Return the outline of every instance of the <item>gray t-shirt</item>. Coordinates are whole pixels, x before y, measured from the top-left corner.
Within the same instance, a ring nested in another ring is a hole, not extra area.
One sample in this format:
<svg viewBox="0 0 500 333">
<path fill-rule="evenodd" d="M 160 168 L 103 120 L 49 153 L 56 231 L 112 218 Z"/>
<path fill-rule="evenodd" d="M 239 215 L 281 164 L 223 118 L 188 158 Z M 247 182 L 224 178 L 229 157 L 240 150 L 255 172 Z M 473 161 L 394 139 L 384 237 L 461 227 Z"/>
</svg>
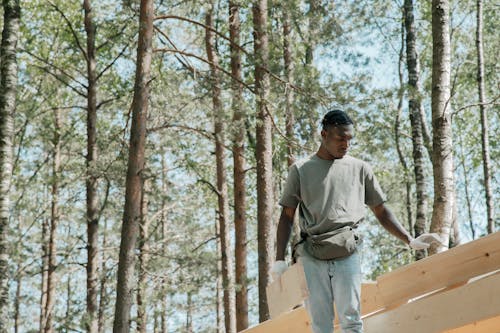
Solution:
<svg viewBox="0 0 500 333">
<path fill-rule="evenodd" d="M 289 173 L 283 193 L 279 203 L 283 206 L 295 208 L 299 205 L 299 220 L 301 230 L 309 234 L 319 234 L 361 221 L 365 214 L 365 205 L 376 206 L 384 202 L 386 198 L 369 164 L 363 161 L 347 155 L 341 159 L 329 160 L 323 160 L 315 154 L 303 160 L 297 162 L 289 168 Z"/>
</svg>

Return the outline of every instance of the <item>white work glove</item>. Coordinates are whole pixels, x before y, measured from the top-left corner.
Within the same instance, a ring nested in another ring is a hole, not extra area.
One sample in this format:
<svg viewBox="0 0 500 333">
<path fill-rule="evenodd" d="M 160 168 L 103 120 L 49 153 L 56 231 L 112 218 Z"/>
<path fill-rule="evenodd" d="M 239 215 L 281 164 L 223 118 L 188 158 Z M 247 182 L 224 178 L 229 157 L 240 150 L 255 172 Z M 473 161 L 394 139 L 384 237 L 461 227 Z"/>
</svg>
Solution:
<svg viewBox="0 0 500 333">
<path fill-rule="evenodd" d="M 288 267 L 285 261 L 283 260 L 277 260 L 273 265 L 271 271 L 273 279 L 274 280 L 276 280 L 286 271 Z"/>
<path fill-rule="evenodd" d="M 436 233 L 425 233 L 410 241 L 409 245 L 412 249 L 417 250 L 421 250 L 429 248 L 432 243 L 441 243 L 440 236 Z"/>
</svg>

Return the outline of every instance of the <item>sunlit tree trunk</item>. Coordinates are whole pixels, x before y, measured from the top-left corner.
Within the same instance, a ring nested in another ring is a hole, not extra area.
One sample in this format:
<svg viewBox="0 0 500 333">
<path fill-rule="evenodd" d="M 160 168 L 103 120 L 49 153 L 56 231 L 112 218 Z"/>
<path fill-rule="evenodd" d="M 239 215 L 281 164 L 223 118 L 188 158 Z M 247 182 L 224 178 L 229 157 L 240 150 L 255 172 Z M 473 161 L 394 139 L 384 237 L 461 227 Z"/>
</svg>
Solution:
<svg viewBox="0 0 500 333">
<path fill-rule="evenodd" d="M 495 232 L 494 217 L 494 208 L 493 195 L 491 185 L 491 169 L 489 147 L 489 131 L 487 110 L 485 105 L 486 99 L 485 94 L 484 71 L 483 40 L 482 34 L 483 24 L 483 4 L 482 0 L 477 0 L 477 10 L 476 15 L 477 19 L 476 36 L 477 61 L 478 63 L 477 75 L 478 93 L 480 106 L 481 124 L 481 132 L 482 152 L 483 166 L 484 182 L 487 219 L 487 230 L 489 234 Z"/>
<path fill-rule="evenodd" d="M 61 166 L 61 111 L 57 107 L 54 111 L 54 136 L 52 142 L 53 146 L 52 157 L 51 194 L 51 213 L 49 233 L 48 260 L 47 293 L 44 323 L 44 332 L 49 333 L 53 332 L 53 313 L 56 302 L 56 292 L 57 276 L 56 272 L 57 264 L 57 246 L 56 242 L 57 236 L 57 230 L 60 218 L 59 203 L 59 182 Z"/>
<path fill-rule="evenodd" d="M 229 1 L 229 21 L 231 49 L 232 99 L 233 121 L 233 152 L 234 202 L 235 247 L 235 275 L 236 297 L 236 327 L 237 331 L 245 330 L 248 326 L 248 307 L 247 262 L 246 199 L 245 170 L 245 123 L 246 117 L 242 103 L 242 84 L 238 81 L 242 81 L 241 66 L 241 53 L 238 47 L 240 42 L 240 26 L 239 7 L 234 1 Z"/>
<path fill-rule="evenodd" d="M 126 179 L 126 187 L 124 211 L 122 228 L 117 278 L 115 314 L 113 328 L 113 333 L 129 333 L 130 312 L 134 282 L 135 249 L 141 215 L 141 197 L 143 185 L 142 175 L 145 161 L 146 125 L 148 106 L 150 75 L 152 56 L 152 45 L 154 10 L 153 0 L 141 0 L 140 5 L 139 30 L 137 53 L 136 73 L 132 106 L 132 118 L 129 148 L 128 167 Z"/>
<path fill-rule="evenodd" d="M 226 333 L 232 333 L 236 332 L 236 326 L 234 290 L 234 281 L 232 259 L 232 255 L 229 236 L 229 209 L 225 155 L 224 140 L 225 134 L 224 121 L 224 111 L 221 99 L 221 84 L 218 55 L 215 48 L 215 43 L 214 32 L 210 29 L 206 29 L 206 47 L 207 57 L 210 64 L 212 96 L 212 102 L 214 117 L 215 152 L 216 162 L 217 185 L 218 207 L 218 217 L 220 232 L 222 267 L 222 281 L 224 293 L 224 309 L 225 327 Z M 206 15 L 206 27 L 212 27 L 212 8 Z"/>
<path fill-rule="evenodd" d="M 253 3 L 252 11 L 253 15 L 254 37 L 255 71 L 255 86 L 257 103 L 256 146 L 257 181 L 257 203 L 258 245 L 258 274 L 259 318 L 261 322 L 269 319 L 269 313 L 266 295 L 266 287 L 270 283 L 271 255 L 273 251 L 273 246 L 271 222 L 272 222 L 274 205 L 272 163 L 272 121 L 267 102 L 270 86 L 269 73 L 265 70 L 268 68 L 269 50 L 267 27 L 267 0 L 258 0 Z"/>
<path fill-rule="evenodd" d="M 416 206 L 416 220 L 414 226 L 414 236 L 417 237 L 426 232 L 427 202 L 427 191 L 425 171 L 425 150 L 423 134 L 423 120 L 421 116 L 421 99 L 419 79 L 419 68 L 416 38 L 416 29 L 414 23 L 414 17 L 413 0 L 405 0 L 404 5 L 404 18 L 406 34 L 406 52 L 408 75 L 408 89 L 409 109 L 412 132 L 414 172 L 416 187 L 416 195 L 417 199 Z M 425 255 L 425 250 L 416 252 L 416 259 L 422 259 Z"/>
<path fill-rule="evenodd" d="M 9 260 L 8 241 L 7 237 L 9 228 L 9 214 L 10 203 L 9 192 L 12 176 L 14 124 L 14 114 L 16 107 L 16 102 L 18 71 L 16 54 L 20 20 L 20 9 L 19 0 L 3 0 L 3 25 L 2 38 L 0 48 L 0 333 L 8 332 L 8 323 L 7 318 L 10 318 L 8 295 L 9 285 L 8 264 Z"/>
<path fill-rule="evenodd" d="M 430 231 L 439 234 L 442 244 L 432 244 L 428 254 L 440 253 L 448 248 L 453 219 L 453 211 L 455 195 L 454 188 L 452 136 L 450 94 L 450 74 L 451 70 L 450 57 L 451 50 L 450 43 L 450 9 L 448 0 L 432 0 L 432 7 L 433 66 L 432 71 L 432 103 L 433 149 L 434 195 L 433 213 Z"/>
<path fill-rule="evenodd" d="M 97 117 L 96 113 L 97 107 L 96 64 L 95 45 L 95 33 L 96 29 L 93 20 L 93 11 L 90 0 L 83 0 L 83 6 L 85 14 L 84 22 L 87 39 L 86 57 L 87 67 L 87 144 L 86 167 L 86 210 L 87 232 L 87 317 L 85 321 L 87 333 L 98 333 L 98 264 L 98 198 L 97 189 L 98 185 L 95 168 L 97 161 L 97 145 L 96 143 L 97 135 L 96 127 Z"/>
<path fill-rule="evenodd" d="M 148 218 L 148 190 L 149 180 L 145 179 L 142 192 L 141 207 L 141 216 L 139 246 L 138 284 L 137 293 L 137 331 L 140 333 L 146 333 L 148 319 L 146 310 L 147 304 L 147 294 L 148 290 L 147 285 L 147 267 L 149 259 L 149 244 L 148 240 L 149 236 L 149 224 L 150 222 Z"/>
</svg>

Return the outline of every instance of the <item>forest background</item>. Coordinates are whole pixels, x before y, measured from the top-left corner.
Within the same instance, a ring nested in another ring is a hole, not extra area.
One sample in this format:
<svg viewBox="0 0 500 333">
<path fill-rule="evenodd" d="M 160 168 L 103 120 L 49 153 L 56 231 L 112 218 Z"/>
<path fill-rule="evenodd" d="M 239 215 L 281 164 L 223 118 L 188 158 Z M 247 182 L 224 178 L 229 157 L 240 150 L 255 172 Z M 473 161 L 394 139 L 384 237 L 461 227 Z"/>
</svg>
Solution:
<svg viewBox="0 0 500 333">
<path fill-rule="evenodd" d="M 346 110 L 355 122 L 356 133 L 350 154 L 370 163 L 388 197 L 388 204 L 413 236 L 430 230 L 448 234 L 450 247 L 494 232 L 500 223 L 492 205 L 499 200 L 500 135 L 499 90 L 499 5 L 493 1 L 323 1 L 319 0 L 265 1 L 108 1 L 2 1 L 1 146 L 0 320 L 2 332 L 206 332 L 234 332 L 267 318 L 267 305 L 263 296 L 274 254 L 274 237 L 280 209 L 277 203 L 290 163 L 315 152 L 319 143 L 319 119 L 332 107 Z M 369 213 L 363 224 L 363 271 L 367 280 L 427 255 L 414 252 L 384 231 Z M 433 16 L 439 4 L 449 14 L 444 39 L 450 41 L 449 94 L 444 106 L 449 132 L 437 131 L 439 107 L 433 97 L 436 63 L 432 52 L 438 48 Z M 452 157 L 452 164 L 444 164 L 452 206 L 444 218 L 437 215 L 435 179 L 438 162 L 444 155 Z M 442 154 L 438 142 L 451 142 L 449 154 Z M 130 173 L 135 158 L 140 171 Z M 133 191 L 133 174 L 141 179 Z"/>
</svg>

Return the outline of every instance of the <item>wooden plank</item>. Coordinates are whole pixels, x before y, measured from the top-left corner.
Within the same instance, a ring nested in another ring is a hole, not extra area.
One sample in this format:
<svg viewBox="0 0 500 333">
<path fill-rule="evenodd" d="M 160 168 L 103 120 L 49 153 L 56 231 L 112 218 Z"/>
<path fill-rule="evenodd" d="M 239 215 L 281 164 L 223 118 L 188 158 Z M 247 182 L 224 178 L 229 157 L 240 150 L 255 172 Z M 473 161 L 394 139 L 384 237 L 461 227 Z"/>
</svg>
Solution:
<svg viewBox="0 0 500 333">
<path fill-rule="evenodd" d="M 445 331 L 444 333 L 500 333 L 500 316 L 496 316 L 482 321 L 478 321 L 461 327 Z"/>
<path fill-rule="evenodd" d="M 291 266 L 283 273 L 279 279 L 271 283 L 266 289 L 270 317 L 274 318 L 278 316 L 282 313 L 290 311 L 299 305 L 302 305 L 304 300 L 308 297 L 309 293 L 308 294 L 307 284 L 302 263 L 301 263 L 300 258 L 297 263 Z"/>
<path fill-rule="evenodd" d="M 245 330 L 240 332 L 245 333 L 313 333 L 311 326 L 311 322 L 307 311 L 304 306 L 298 308 L 294 310 L 283 314 L 273 319 L 264 322 L 258 325 Z"/>
<path fill-rule="evenodd" d="M 407 300 L 435 290 L 458 284 L 465 282 L 473 277 L 493 271 L 500 268 L 500 231 L 482 238 L 451 249 L 447 251 L 428 257 L 381 276 L 377 279 L 379 291 L 385 305 L 389 306 L 394 303 L 403 303 Z"/>
<path fill-rule="evenodd" d="M 383 309 L 384 308 L 384 304 L 381 296 L 376 282 L 368 282 L 362 283 L 361 290 L 361 311 L 362 315 L 366 315 Z"/>
<path fill-rule="evenodd" d="M 443 331 L 459 327 L 500 315 L 500 274 L 498 273 L 454 289 L 405 304 L 395 309 L 371 316 L 364 320 L 365 333 L 377 333 L 381 332 L 388 333 L 439 333 Z"/>
</svg>

